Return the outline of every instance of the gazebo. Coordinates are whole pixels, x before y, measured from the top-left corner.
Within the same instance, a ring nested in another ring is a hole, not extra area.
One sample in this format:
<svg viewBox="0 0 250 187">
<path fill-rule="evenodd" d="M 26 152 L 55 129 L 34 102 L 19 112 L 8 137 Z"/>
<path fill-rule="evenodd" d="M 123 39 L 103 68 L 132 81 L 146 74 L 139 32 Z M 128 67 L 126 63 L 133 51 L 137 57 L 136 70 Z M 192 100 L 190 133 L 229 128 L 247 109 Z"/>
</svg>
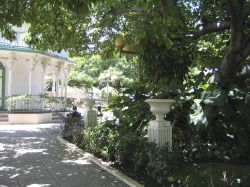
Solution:
<svg viewBox="0 0 250 187">
<path fill-rule="evenodd" d="M 56 98 L 67 98 L 67 75 L 75 64 L 69 60 L 67 52 L 61 51 L 60 53 L 51 51 L 43 52 L 35 50 L 28 46 L 25 42 L 29 25 L 24 23 L 23 26 L 13 28 L 16 32 L 16 40 L 11 42 L 0 35 L 0 110 L 4 111 L 9 110 L 13 110 L 13 103 L 8 103 L 8 98 L 15 96 L 26 95 L 37 100 L 37 97 L 45 93 L 45 80 L 48 78 L 52 79 L 52 95 Z M 45 105 L 44 100 L 36 105 L 33 103 L 29 105 L 29 109 L 43 110 Z M 21 100 L 19 103 L 15 103 L 14 109 L 24 110 L 26 107 Z"/>
</svg>

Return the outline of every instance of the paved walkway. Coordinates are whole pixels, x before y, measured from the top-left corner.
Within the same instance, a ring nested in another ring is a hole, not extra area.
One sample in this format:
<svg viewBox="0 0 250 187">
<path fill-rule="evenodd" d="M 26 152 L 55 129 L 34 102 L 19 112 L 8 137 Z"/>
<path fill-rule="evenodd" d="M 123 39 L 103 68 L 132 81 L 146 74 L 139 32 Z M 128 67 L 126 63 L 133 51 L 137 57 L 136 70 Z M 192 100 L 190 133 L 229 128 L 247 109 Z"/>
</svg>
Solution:
<svg viewBox="0 0 250 187">
<path fill-rule="evenodd" d="M 49 186 L 56 187 L 111 187 L 113 186 L 120 187 L 128 186 L 117 179 L 86 158 L 77 153 L 67 149 L 65 145 L 63 145 L 56 139 L 60 130 L 59 125 L 53 124 L 43 124 L 41 125 L 0 125 L 0 187 L 8 186 L 9 187 L 45 187 Z"/>
</svg>

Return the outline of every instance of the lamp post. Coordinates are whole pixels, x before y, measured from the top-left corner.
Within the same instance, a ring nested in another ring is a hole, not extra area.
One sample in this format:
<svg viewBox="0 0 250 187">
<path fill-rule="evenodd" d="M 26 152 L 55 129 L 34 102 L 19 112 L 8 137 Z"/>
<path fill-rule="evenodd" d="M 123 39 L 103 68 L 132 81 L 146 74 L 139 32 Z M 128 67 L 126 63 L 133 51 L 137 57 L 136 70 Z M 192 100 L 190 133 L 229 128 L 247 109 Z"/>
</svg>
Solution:
<svg viewBox="0 0 250 187">
<path fill-rule="evenodd" d="M 102 77 L 100 79 L 101 81 L 106 83 L 106 89 L 107 95 L 106 98 L 108 103 L 109 97 L 109 83 L 111 79 L 111 74 L 108 72 L 103 72 L 105 73 L 101 73 L 100 77 Z"/>
</svg>

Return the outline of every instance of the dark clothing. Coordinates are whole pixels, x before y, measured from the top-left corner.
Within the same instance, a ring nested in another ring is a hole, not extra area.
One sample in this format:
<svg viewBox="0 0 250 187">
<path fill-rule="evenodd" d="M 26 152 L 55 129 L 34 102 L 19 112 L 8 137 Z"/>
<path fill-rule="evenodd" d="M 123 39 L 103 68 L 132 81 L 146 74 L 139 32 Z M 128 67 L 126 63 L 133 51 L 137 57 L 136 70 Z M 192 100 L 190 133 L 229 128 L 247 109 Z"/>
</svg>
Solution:
<svg viewBox="0 0 250 187">
<path fill-rule="evenodd" d="M 98 106 L 97 109 L 97 116 L 103 116 L 103 114 L 101 110 L 101 106 Z"/>
<path fill-rule="evenodd" d="M 71 116 L 76 117 L 81 117 L 81 113 L 77 111 L 73 111 L 75 112 L 72 112 Z"/>
</svg>

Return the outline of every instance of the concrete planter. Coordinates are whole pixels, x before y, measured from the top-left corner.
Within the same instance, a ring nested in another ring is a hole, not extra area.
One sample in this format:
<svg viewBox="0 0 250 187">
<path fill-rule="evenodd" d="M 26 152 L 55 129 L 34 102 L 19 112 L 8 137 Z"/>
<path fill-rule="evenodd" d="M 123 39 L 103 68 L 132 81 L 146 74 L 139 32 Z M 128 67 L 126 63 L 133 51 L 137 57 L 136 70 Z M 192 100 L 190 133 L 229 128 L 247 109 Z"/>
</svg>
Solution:
<svg viewBox="0 0 250 187">
<path fill-rule="evenodd" d="M 148 133 L 148 139 L 149 141 L 157 143 L 160 146 L 162 146 L 168 143 L 170 150 L 172 146 L 172 127 L 169 121 L 165 121 L 164 119 L 164 115 L 168 113 L 170 110 L 170 105 L 174 103 L 175 101 L 171 99 L 149 99 L 145 101 L 150 105 L 150 109 L 153 114 L 155 114 L 156 118 L 156 119 L 149 122 Z"/>
<path fill-rule="evenodd" d="M 86 109 L 84 111 L 84 123 L 85 127 L 93 127 L 97 125 L 97 113 L 96 111 L 92 109 L 95 104 L 95 100 L 90 98 L 86 98 L 85 100 L 84 98 L 84 104 Z"/>
</svg>

